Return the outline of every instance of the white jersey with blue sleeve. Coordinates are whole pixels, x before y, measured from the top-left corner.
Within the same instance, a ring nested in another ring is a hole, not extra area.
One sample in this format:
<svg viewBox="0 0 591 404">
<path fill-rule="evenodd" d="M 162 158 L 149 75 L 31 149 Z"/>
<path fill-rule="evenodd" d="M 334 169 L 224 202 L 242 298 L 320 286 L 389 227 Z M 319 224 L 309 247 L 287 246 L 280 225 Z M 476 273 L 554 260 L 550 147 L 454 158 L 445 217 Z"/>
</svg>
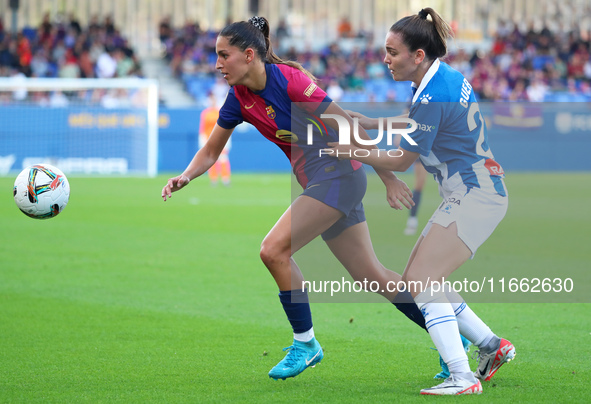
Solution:
<svg viewBox="0 0 591 404">
<path fill-rule="evenodd" d="M 413 88 L 414 94 L 408 117 L 417 123 L 418 127 L 410 136 L 418 145 L 412 145 L 403 137 L 399 146 L 406 150 L 420 153 L 420 159 L 427 171 L 433 174 L 440 186 L 442 193 L 447 194 L 459 192 L 465 194 L 475 187 L 502 196 L 507 195 L 503 180 L 504 173 L 500 165 L 495 161 L 488 143 L 486 126 L 473 92 L 472 87 L 463 75 L 445 63 L 435 60 L 423 78 L 418 88 Z"/>
</svg>

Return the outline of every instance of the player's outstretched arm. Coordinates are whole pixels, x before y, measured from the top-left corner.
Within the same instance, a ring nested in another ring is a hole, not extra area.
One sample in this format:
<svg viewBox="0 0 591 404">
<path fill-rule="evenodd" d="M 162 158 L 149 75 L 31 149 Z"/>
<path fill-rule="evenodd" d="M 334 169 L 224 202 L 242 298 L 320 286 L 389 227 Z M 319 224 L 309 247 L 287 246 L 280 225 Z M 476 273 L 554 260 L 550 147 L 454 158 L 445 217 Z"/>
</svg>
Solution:
<svg viewBox="0 0 591 404">
<path fill-rule="evenodd" d="M 351 118 L 357 118 L 359 124 L 362 128 L 366 130 L 379 129 L 379 118 L 371 118 L 364 115 L 358 112 L 350 110 L 345 110 Z M 393 129 L 404 129 L 407 127 L 407 123 L 391 123 Z M 394 117 L 397 118 L 408 118 L 408 113 L 407 113 Z"/>
<path fill-rule="evenodd" d="M 409 209 L 415 204 L 412 198 L 412 193 L 406 183 L 397 178 L 391 170 L 377 166 L 373 166 L 386 188 L 386 192 L 387 200 L 391 207 L 400 211 L 403 205 Z M 337 104 L 333 101 L 324 112 L 327 114 L 333 114 L 342 116 L 348 121 L 351 128 L 353 128 L 353 121 L 350 115 Z M 350 139 L 352 147 L 377 150 L 376 145 L 362 145 L 357 142 L 351 132 Z M 358 133 L 361 138 L 367 140 L 372 139 L 365 130 L 363 123 L 358 122 L 360 127 Z M 354 113 L 357 118 L 363 117 L 368 121 L 364 124 L 373 125 L 373 119 L 358 113 Z M 338 130 L 338 126 L 334 120 L 329 120 L 326 124 Z M 377 119 L 375 119 L 376 124 L 375 128 L 377 128 Z"/>
<path fill-rule="evenodd" d="M 367 151 L 354 145 L 342 145 L 336 142 L 328 143 L 329 148 L 323 150 L 327 155 L 331 155 L 340 159 L 356 160 L 366 164 L 370 165 L 376 169 L 401 172 L 405 171 L 418 159 L 419 153 L 407 151 L 401 148 L 388 150 L 374 149 Z"/>
<path fill-rule="evenodd" d="M 346 113 L 352 118 L 356 118 L 358 119 L 358 123 L 363 129 L 367 130 L 378 129 L 379 122 L 377 118 L 371 118 L 364 115 L 358 112 L 350 110 L 345 110 Z"/>
<path fill-rule="evenodd" d="M 197 152 L 190 163 L 181 175 L 169 179 L 166 185 L 163 187 L 161 195 L 164 201 L 171 197 L 173 193 L 183 188 L 192 180 L 198 177 L 204 173 L 216 162 L 234 129 L 224 129 L 216 124 L 208 140 Z"/>
</svg>

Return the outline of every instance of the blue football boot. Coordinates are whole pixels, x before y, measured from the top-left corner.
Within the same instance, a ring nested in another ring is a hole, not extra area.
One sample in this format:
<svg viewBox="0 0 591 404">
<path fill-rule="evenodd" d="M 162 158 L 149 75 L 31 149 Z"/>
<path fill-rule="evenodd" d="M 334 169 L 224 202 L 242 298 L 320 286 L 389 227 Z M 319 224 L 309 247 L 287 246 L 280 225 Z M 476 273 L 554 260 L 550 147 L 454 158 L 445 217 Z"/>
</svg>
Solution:
<svg viewBox="0 0 591 404">
<path fill-rule="evenodd" d="M 302 372 L 308 367 L 313 366 L 321 361 L 324 355 L 321 347 L 317 340 L 314 337 L 311 341 L 305 342 L 294 340 L 293 345 L 282 350 L 287 351 L 288 352 L 284 359 L 280 361 L 277 365 L 270 370 L 269 377 L 275 380 L 281 379 L 284 380 L 287 378 L 296 376 Z"/>
</svg>

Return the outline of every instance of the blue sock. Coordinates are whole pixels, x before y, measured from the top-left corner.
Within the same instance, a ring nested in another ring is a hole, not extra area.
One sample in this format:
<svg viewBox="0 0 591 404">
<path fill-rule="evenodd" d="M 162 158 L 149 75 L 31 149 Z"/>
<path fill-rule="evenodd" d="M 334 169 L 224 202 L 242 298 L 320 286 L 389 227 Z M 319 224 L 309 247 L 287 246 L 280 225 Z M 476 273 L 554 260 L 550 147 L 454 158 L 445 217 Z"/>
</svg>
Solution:
<svg viewBox="0 0 591 404">
<path fill-rule="evenodd" d="M 421 191 L 419 190 L 414 190 L 413 193 L 413 202 L 416 204 L 411 208 L 410 212 L 410 216 L 412 217 L 417 216 L 418 210 L 420 204 L 421 198 Z"/>
<path fill-rule="evenodd" d="M 287 291 L 280 291 L 279 296 L 281 302 L 288 319 L 293 329 L 293 332 L 297 334 L 306 332 L 312 328 L 312 319 L 307 290 L 302 291 L 298 289 L 299 290 Z"/>
<path fill-rule="evenodd" d="M 413 298 L 409 291 L 405 291 L 398 293 L 392 302 L 398 310 L 422 328 L 426 330 L 425 321 L 424 317 L 421 312 L 418 308 Z"/>
</svg>

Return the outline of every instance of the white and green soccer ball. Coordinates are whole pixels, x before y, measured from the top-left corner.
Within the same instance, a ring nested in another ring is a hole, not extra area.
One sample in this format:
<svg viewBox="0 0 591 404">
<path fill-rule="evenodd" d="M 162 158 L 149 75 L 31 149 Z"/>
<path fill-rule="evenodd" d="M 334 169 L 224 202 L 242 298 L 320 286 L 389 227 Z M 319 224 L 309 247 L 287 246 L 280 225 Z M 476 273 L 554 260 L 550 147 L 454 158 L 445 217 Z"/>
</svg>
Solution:
<svg viewBox="0 0 591 404">
<path fill-rule="evenodd" d="M 66 176 L 57 168 L 48 164 L 37 164 L 25 168 L 17 177 L 14 184 L 14 200 L 19 209 L 26 215 L 32 218 L 39 219 L 46 219 L 54 217 L 61 213 L 68 203 L 70 194 L 70 187 Z"/>
</svg>

